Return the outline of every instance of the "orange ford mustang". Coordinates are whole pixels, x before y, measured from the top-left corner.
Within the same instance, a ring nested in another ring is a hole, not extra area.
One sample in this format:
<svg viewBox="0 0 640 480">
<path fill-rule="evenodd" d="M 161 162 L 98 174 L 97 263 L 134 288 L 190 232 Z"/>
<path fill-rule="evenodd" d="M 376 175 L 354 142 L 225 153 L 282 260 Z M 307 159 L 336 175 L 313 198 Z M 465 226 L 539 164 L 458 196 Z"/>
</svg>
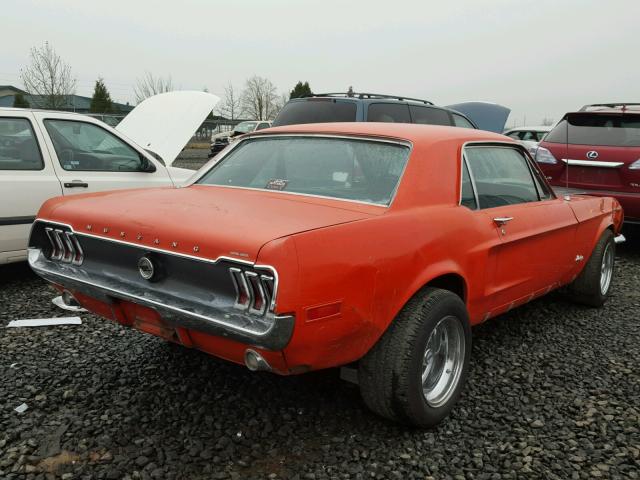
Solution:
<svg viewBox="0 0 640 480">
<path fill-rule="evenodd" d="M 247 135 L 197 172 L 187 187 L 104 192 L 49 200 L 41 208 L 30 238 L 29 263 L 38 274 L 75 297 L 85 308 L 111 320 L 258 370 L 267 370 L 286 375 L 345 365 L 357 368 L 357 379 L 366 405 L 382 416 L 414 425 L 431 426 L 444 419 L 458 398 L 467 376 L 471 346 L 470 327 L 565 285 L 571 299 L 593 306 L 601 306 L 609 293 L 623 213 L 616 199 L 579 196 L 557 198 L 524 148 L 506 137 L 481 131 L 452 127 L 374 123 L 336 123 L 275 128 Z"/>
</svg>

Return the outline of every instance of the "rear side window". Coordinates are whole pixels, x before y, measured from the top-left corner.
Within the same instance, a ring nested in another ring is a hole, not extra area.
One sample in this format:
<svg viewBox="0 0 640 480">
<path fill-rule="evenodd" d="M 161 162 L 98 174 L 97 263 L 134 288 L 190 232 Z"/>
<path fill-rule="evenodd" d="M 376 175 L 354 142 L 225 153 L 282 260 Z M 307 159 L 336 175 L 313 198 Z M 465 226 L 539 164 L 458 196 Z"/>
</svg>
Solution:
<svg viewBox="0 0 640 480">
<path fill-rule="evenodd" d="M 640 115 L 579 113 L 568 114 L 545 138 L 545 141 L 552 143 L 566 143 L 580 145 L 615 146 L 640 146 Z"/>
<path fill-rule="evenodd" d="M 352 122 L 356 121 L 356 113 L 357 107 L 355 102 L 349 101 L 343 101 L 332 99 L 310 99 L 306 101 L 296 101 L 287 103 L 280 112 L 274 121 L 273 126 L 279 126 L 297 124 L 338 122 Z"/>
<path fill-rule="evenodd" d="M 466 118 L 461 115 L 454 113 L 452 113 L 453 120 L 456 127 L 475 129 L 475 126 L 469 122 Z"/>
<path fill-rule="evenodd" d="M 461 205 L 474 210 L 477 208 L 476 198 L 475 197 L 466 162 L 463 162 L 462 166 L 461 189 Z"/>
<path fill-rule="evenodd" d="M 423 124 L 440 125 L 451 126 L 451 121 L 448 112 L 441 109 L 419 106 L 411 105 L 410 110 L 413 122 L 417 124 Z"/>
<path fill-rule="evenodd" d="M 477 146 L 465 148 L 465 156 L 474 179 L 480 208 L 484 209 L 508 205 L 539 201 L 536 185 L 527 161 L 521 152 L 513 148 L 492 146 Z"/>
<path fill-rule="evenodd" d="M 0 118 L 0 170 L 42 170 L 44 166 L 39 147 L 30 122 L 26 119 L 22 118 Z"/>
<path fill-rule="evenodd" d="M 409 107 L 405 104 L 383 103 L 375 103 L 369 105 L 367 116 L 367 121 L 370 122 L 406 123 L 411 123 L 411 119 L 409 113 Z"/>
</svg>

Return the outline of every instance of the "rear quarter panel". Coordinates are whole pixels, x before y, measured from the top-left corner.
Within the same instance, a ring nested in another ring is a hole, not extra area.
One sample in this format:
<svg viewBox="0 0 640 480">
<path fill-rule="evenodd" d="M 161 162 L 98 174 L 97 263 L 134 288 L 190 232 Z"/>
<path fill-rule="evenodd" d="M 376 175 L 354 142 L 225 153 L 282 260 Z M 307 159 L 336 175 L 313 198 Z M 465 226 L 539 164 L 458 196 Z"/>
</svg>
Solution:
<svg viewBox="0 0 640 480">
<path fill-rule="evenodd" d="M 594 197 L 583 195 L 572 195 L 569 203 L 579 223 L 576 235 L 576 251 L 581 252 L 584 257 L 585 261 L 580 263 L 582 267 L 589 258 L 594 247 L 602 234 L 607 228 L 611 228 L 615 234 L 620 233 L 622 222 L 622 211 L 620 205 L 614 198 L 608 197 Z"/>
</svg>

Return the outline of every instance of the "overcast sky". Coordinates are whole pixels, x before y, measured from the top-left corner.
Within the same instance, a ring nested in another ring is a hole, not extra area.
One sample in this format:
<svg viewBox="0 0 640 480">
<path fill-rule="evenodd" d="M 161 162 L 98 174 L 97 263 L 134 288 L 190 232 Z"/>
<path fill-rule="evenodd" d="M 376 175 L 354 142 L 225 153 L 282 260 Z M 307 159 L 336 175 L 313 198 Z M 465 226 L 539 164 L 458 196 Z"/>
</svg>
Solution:
<svg viewBox="0 0 640 480">
<path fill-rule="evenodd" d="M 534 1 L 498 0 L 387 1 L 185 0 L 166 2 L 140 0 L 74 1 L 3 0 L 0 36 L 0 83 L 20 86 L 19 69 L 27 63 L 30 48 L 48 41 L 72 68 L 79 94 L 90 96 L 96 77 L 103 76 L 114 100 L 132 102 L 134 82 L 148 70 L 156 75 L 170 75 L 176 87 L 220 93 L 229 81 L 240 90 L 246 78 L 254 74 L 269 78 L 281 92 L 289 91 L 298 80 L 309 81 L 313 91 L 345 91 L 351 84 L 356 91 L 389 93 L 428 99 L 440 105 L 469 100 L 495 101 L 513 109 L 509 123 L 539 124 L 545 116 L 556 120 L 565 112 L 588 103 L 623 100 L 640 102 L 640 0 L 538 0 Z"/>
</svg>

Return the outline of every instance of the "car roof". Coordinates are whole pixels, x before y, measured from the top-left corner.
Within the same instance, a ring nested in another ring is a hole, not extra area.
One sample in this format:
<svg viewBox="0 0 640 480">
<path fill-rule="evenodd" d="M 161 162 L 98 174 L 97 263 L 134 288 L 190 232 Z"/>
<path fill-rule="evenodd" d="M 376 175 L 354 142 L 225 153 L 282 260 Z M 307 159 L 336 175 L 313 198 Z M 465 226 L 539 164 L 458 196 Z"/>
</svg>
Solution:
<svg viewBox="0 0 640 480">
<path fill-rule="evenodd" d="M 505 130 L 505 133 L 509 132 L 520 131 L 542 131 L 547 132 L 552 130 L 554 126 L 524 126 L 520 127 L 515 127 Z"/>
<path fill-rule="evenodd" d="M 27 108 L 5 107 L 0 107 L 0 112 L 54 112 L 57 114 L 64 114 L 78 116 L 87 116 L 80 113 L 64 111 L 65 110 L 38 109 L 40 108 Z"/>
<path fill-rule="evenodd" d="M 598 113 L 640 113 L 640 103 L 626 103 L 619 102 L 615 103 L 611 103 L 593 104 L 586 105 L 581 108 L 579 112 Z"/>
<path fill-rule="evenodd" d="M 255 132 L 247 136 L 254 136 L 280 134 L 319 134 L 376 137 L 419 143 L 424 146 L 446 140 L 458 140 L 462 142 L 471 141 L 492 141 L 518 144 L 514 140 L 503 135 L 481 130 L 448 126 L 441 126 L 422 124 L 388 123 L 370 122 L 347 122 L 339 123 L 315 123 L 281 126 Z"/>
</svg>

